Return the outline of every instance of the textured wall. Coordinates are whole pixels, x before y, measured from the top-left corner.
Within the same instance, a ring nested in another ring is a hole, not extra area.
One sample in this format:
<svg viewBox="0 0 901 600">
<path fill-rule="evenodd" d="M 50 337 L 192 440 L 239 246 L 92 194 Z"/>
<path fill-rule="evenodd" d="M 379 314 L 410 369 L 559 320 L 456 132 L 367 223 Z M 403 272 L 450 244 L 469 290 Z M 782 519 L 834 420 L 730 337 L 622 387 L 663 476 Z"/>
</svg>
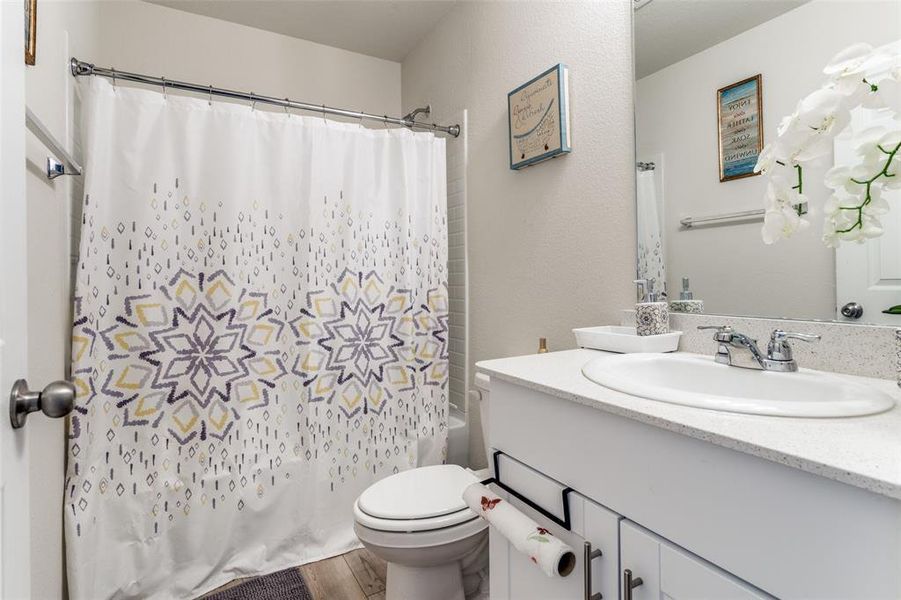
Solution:
<svg viewBox="0 0 901 600">
<path fill-rule="evenodd" d="M 632 305 L 635 267 L 633 139 L 630 2 L 626 0 L 598 2 L 552 2 L 459 3 L 402 63 L 403 109 L 431 102 L 434 120 L 444 122 L 461 109 L 468 109 L 467 222 L 470 296 L 470 361 L 535 352 L 540 335 L 547 337 L 552 350 L 573 347 L 572 327 L 619 322 L 619 309 Z M 573 153 L 515 173 L 508 168 L 506 93 L 560 61 L 570 66 Z M 474 467 L 485 463 L 477 411 L 471 411 L 470 453 Z"/>
</svg>

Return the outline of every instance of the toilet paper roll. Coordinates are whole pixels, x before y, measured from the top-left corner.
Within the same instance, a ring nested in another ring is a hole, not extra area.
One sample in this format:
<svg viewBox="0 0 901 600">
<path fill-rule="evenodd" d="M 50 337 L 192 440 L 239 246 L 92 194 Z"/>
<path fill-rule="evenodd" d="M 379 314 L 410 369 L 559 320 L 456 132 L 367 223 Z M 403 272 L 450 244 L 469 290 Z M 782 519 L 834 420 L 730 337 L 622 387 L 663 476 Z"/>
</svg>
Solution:
<svg viewBox="0 0 901 600">
<path fill-rule="evenodd" d="M 508 539 L 517 550 L 526 555 L 546 574 L 551 577 L 565 577 L 574 570 L 576 559 L 573 549 L 513 506 L 499 497 L 488 488 L 480 483 L 473 483 L 464 490 L 463 499 L 471 509 L 487 521 L 501 535 Z"/>
</svg>

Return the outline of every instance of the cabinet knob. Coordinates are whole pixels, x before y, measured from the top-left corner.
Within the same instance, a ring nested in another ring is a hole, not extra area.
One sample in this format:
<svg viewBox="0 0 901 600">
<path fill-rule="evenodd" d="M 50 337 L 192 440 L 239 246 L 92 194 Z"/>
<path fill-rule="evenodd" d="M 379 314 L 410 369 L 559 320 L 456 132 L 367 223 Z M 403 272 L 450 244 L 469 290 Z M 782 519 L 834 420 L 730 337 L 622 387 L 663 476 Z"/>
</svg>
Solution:
<svg viewBox="0 0 901 600">
<path fill-rule="evenodd" d="M 632 600 L 633 597 L 632 592 L 633 589 L 642 585 L 644 581 L 639 577 L 633 577 L 633 572 L 629 569 L 625 569 L 623 572 L 623 600 Z"/>
</svg>

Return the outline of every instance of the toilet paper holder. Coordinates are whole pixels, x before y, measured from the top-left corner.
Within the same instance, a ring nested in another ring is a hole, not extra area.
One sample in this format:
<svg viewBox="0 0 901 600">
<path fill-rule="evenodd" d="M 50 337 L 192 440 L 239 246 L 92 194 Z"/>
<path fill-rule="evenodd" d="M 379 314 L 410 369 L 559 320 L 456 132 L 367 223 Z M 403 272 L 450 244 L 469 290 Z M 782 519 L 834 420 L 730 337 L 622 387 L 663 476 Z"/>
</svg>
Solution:
<svg viewBox="0 0 901 600">
<path fill-rule="evenodd" d="M 502 455 L 510 456 L 500 450 L 494 450 L 492 458 L 494 477 L 489 478 L 481 481 L 482 485 L 494 484 L 542 515 L 568 531 L 571 531 L 571 518 L 569 498 L 569 494 L 575 491 L 570 487 L 565 487 L 562 492 L 563 519 L 544 508 L 516 490 L 502 482 L 500 478 L 499 461 L 499 456 Z"/>
</svg>

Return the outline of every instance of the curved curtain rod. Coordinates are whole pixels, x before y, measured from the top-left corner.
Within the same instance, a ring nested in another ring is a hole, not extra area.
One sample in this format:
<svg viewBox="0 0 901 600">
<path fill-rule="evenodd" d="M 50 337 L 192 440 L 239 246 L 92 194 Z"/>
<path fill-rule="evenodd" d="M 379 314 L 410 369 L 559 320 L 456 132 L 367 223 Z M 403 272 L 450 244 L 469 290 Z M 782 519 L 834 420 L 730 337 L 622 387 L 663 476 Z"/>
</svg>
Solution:
<svg viewBox="0 0 901 600">
<path fill-rule="evenodd" d="M 388 124 L 400 125 L 411 129 L 416 128 L 446 133 L 453 137 L 458 137 L 460 133 L 460 126 L 456 124 L 447 126 L 418 122 L 414 121 L 415 111 L 402 118 L 393 117 L 312 104 L 250 93 L 173 80 L 96 66 L 73 57 L 70 61 L 70 69 L 73 76 L 100 76 L 115 80 L 122 80 L 161 86 L 165 89 L 178 89 L 211 96 L 217 96 L 263 104 L 351 118 L 373 120 Z M 427 111 L 417 109 L 421 112 Z"/>
</svg>

